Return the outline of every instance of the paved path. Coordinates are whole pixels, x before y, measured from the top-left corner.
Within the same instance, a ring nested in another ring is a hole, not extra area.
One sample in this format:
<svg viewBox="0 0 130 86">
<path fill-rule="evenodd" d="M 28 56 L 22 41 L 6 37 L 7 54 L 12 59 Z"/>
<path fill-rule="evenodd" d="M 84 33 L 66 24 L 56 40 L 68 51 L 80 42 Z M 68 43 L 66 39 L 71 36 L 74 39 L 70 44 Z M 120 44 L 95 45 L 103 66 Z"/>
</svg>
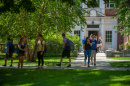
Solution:
<svg viewBox="0 0 130 86">
<path fill-rule="evenodd" d="M 105 53 L 97 53 L 96 57 L 97 55 L 96 59 L 97 57 L 96 66 L 90 65 L 92 67 L 83 66 L 84 62 L 84 57 L 77 57 L 75 61 L 72 62 L 72 66 L 70 68 L 64 67 L 66 66 L 58 67 L 51 67 L 45 66 L 44 69 L 77 69 L 92 70 L 124 70 L 122 71 L 130 70 L 130 68 L 115 68 L 110 65 L 109 62 L 125 61 L 128 61 L 126 60 L 115 60 L 106 58 L 106 57 Z M 34 69 L 37 67 L 35 66 L 24 66 L 24 69 Z M 6 67 L 0 66 L 0 68 L 13 68 L 17 69 L 17 67 L 13 66 L 15 67 Z"/>
</svg>

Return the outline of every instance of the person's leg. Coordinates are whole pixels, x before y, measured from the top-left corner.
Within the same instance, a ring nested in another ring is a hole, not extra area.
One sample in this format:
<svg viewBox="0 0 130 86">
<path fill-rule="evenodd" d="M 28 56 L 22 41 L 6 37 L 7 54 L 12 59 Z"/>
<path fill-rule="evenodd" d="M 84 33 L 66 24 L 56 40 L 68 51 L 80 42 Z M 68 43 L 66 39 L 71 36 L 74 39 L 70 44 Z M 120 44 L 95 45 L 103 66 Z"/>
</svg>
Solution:
<svg viewBox="0 0 130 86">
<path fill-rule="evenodd" d="M 6 66 L 7 64 L 7 60 L 8 56 L 6 52 L 5 59 L 5 64 L 2 66 Z"/>
<path fill-rule="evenodd" d="M 40 68 L 40 52 L 37 52 L 38 62 L 38 68 Z"/>
<path fill-rule="evenodd" d="M 87 56 L 87 49 L 85 52 L 84 64 L 84 66 L 86 66 L 86 62 Z"/>
<path fill-rule="evenodd" d="M 21 58 L 20 60 L 21 56 L 18 56 L 19 60 L 18 65 L 18 69 L 20 69 L 20 68 Z"/>
<path fill-rule="evenodd" d="M 5 58 L 5 67 L 7 64 L 7 58 Z"/>
<path fill-rule="evenodd" d="M 10 54 L 11 61 L 11 65 L 9 66 L 12 66 L 13 61 L 12 54 Z"/>
<path fill-rule="evenodd" d="M 63 50 L 61 59 L 59 64 L 55 64 L 58 66 L 61 66 L 63 59 L 64 58 L 66 54 L 66 50 Z"/>
<path fill-rule="evenodd" d="M 69 65 L 66 67 L 71 67 L 71 59 L 70 54 L 70 50 L 68 50 L 66 54 L 67 54 L 67 58 L 69 58 Z"/>
<path fill-rule="evenodd" d="M 43 55 L 41 55 L 42 64 L 41 69 L 43 69 L 44 62 L 43 58 L 44 54 L 43 52 Z"/>
<path fill-rule="evenodd" d="M 23 64 L 24 56 L 22 56 L 21 59 L 21 70 L 23 68 Z"/>
<path fill-rule="evenodd" d="M 101 52 L 102 54 L 102 44 L 100 47 Z"/>
<path fill-rule="evenodd" d="M 88 67 L 90 67 L 90 62 L 91 50 L 88 50 Z"/>
<path fill-rule="evenodd" d="M 96 52 L 95 50 L 94 57 L 94 66 L 96 66 Z"/>
</svg>

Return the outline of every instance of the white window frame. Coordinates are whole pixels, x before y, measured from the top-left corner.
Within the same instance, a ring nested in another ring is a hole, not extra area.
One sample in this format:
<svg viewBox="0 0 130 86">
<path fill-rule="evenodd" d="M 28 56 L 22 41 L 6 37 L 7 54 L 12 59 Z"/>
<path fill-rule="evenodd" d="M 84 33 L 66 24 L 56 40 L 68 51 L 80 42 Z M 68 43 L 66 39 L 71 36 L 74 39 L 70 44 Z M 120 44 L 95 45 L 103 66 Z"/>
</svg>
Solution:
<svg viewBox="0 0 130 86">
<path fill-rule="evenodd" d="M 112 31 L 106 31 L 105 34 L 105 42 L 108 43 L 112 43 Z"/>
<path fill-rule="evenodd" d="M 78 35 L 80 38 L 80 30 L 74 30 L 74 35 Z"/>
<path fill-rule="evenodd" d="M 115 3 L 112 3 L 111 4 L 111 0 L 108 1 L 110 2 L 106 4 L 106 8 L 110 9 L 108 8 L 114 8 L 115 7 Z M 110 5 L 114 4 L 112 5 L 114 5 L 114 7 L 110 7 Z M 108 7 L 108 5 L 109 5 L 109 6 Z"/>
</svg>

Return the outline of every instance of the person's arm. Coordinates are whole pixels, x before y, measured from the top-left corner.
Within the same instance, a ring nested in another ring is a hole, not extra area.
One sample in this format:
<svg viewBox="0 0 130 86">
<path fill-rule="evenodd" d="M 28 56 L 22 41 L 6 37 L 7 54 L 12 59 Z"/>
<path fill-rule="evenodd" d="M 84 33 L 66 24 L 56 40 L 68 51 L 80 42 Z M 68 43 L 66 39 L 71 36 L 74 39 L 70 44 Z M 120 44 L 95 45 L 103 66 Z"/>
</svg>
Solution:
<svg viewBox="0 0 130 86">
<path fill-rule="evenodd" d="M 19 44 L 18 46 L 19 50 L 25 51 L 24 48 L 23 50 Z"/>
<path fill-rule="evenodd" d="M 25 46 L 25 54 L 27 54 L 27 43 Z"/>
<path fill-rule="evenodd" d="M 91 46 L 92 46 L 92 42 L 90 41 L 87 43 Z"/>
<path fill-rule="evenodd" d="M 66 45 L 64 41 L 64 43 L 64 48 Z"/>
</svg>

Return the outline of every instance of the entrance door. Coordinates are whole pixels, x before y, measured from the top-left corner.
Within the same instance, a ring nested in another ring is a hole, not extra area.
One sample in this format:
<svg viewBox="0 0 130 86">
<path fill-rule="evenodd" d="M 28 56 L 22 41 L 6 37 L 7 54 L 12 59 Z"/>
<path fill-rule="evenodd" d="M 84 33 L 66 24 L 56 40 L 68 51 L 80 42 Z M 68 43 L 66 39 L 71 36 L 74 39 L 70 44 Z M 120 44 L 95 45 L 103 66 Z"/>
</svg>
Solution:
<svg viewBox="0 0 130 86">
<path fill-rule="evenodd" d="M 99 31 L 88 31 L 88 36 L 90 36 L 92 34 L 98 36 L 99 36 Z"/>
</svg>

